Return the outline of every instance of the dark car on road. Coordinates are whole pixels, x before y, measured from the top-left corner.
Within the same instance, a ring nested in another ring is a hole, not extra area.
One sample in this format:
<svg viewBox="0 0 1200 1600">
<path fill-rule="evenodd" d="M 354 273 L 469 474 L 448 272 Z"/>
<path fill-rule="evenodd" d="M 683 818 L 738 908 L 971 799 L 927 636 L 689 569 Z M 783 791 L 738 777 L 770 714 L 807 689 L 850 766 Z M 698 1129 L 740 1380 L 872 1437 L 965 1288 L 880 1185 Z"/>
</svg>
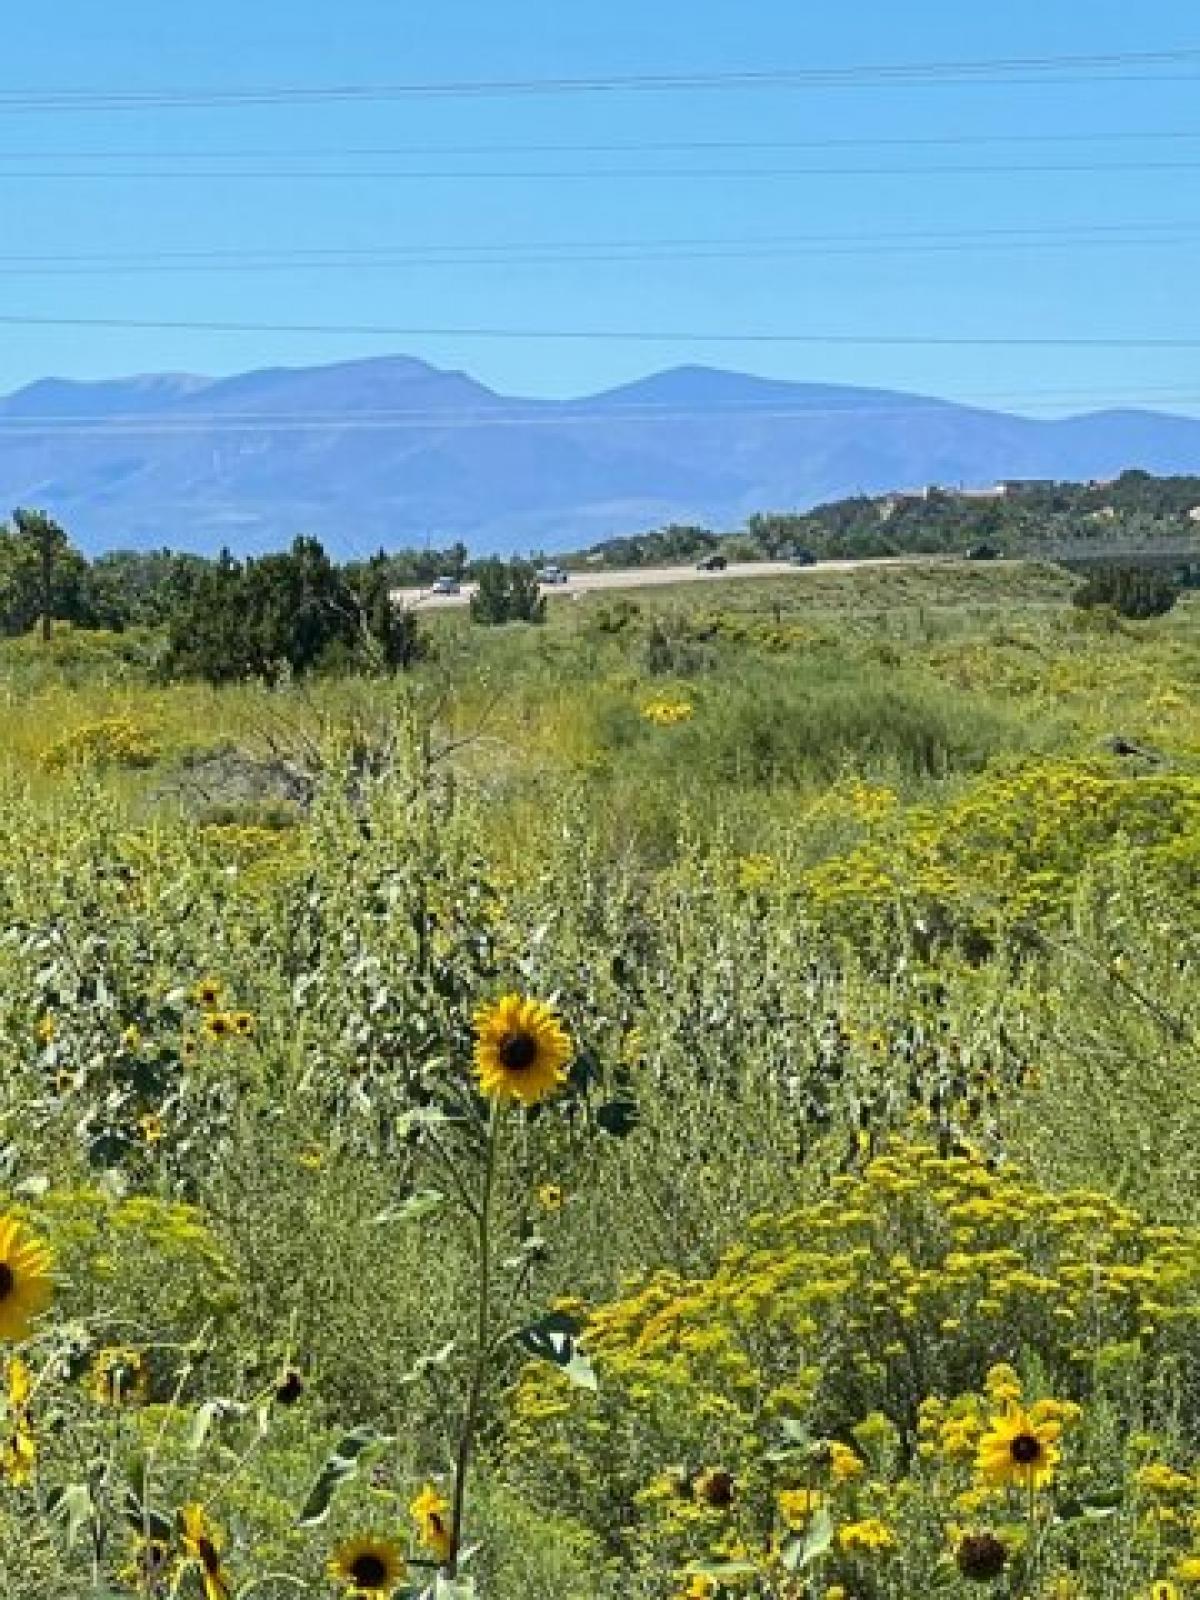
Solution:
<svg viewBox="0 0 1200 1600">
<path fill-rule="evenodd" d="M 974 561 L 987 561 L 999 559 L 1002 552 L 995 546 L 985 542 L 971 546 L 966 553 L 967 559 Z"/>
<path fill-rule="evenodd" d="M 718 553 L 711 553 L 696 563 L 696 571 L 715 572 L 725 570 L 728 564 L 727 558 L 723 555 Z"/>
<path fill-rule="evenodd" d="M 791 565 L 799 567 L 808 567 L 817 564 L 817 557 L 813 552 L 802 549 L 792 551 L 788 559 Z"/>
</svg>

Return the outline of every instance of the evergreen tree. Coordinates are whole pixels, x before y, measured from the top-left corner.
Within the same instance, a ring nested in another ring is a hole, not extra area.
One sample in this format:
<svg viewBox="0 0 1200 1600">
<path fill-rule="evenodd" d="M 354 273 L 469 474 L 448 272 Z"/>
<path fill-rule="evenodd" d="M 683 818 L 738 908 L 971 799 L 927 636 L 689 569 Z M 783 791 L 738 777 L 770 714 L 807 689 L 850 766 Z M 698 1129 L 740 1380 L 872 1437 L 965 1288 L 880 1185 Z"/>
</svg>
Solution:
<svg viewBox="0 0 1200 1600">
<path fill-rule="evenodd" d="M 540 592 L 533 566 L 518 560 L 507 563 L 495 558 L 480 563 L 477 569 L 478 588 L 471 600 L 471 614 L 473 621 L 487 625 L 498 625 L 514 621 L 522 621 L 539 624 L 545 620 L 546 599 Z"/>
<path fill-rule="evenodd" d="M 1174 607 L 1180 591 L 1176 584 L 1160 572 L 1145 568 L 1109 566 L 1095 571 L 1072 596 L 1074 605 L 1082 609 L 1109 606 L 1122 616 L 1134 620 L 1143 620 L 1165 614 Z"/>
<path fill-rule="evenodd" d="M 13 513 L 11 527 L 0 528 L 0 633 L 23 634 L 39 623 L 44 641 L 50 638 L 55 618 L 78 625 L 95 626 L 101 621 L 92 602 L 87 561 L 71 544 L 65 531 L 44 512 L 20 509 Z"/>
</svg>

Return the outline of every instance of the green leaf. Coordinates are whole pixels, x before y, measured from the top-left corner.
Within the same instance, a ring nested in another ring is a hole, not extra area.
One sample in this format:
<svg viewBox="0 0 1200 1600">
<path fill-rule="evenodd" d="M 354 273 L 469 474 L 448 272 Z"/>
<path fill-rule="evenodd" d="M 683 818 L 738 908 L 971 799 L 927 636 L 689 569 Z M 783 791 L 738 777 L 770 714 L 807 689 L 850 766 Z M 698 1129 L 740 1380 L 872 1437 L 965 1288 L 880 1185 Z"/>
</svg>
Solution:
<svg viewBox="0 0 1200 1600">
<path fill-rule="evenodd" d="M 174 1524 L 172 1519 L 143 1504 L 134 1491 L 128 1490 L 126 1496 L 123 1511 L 124 1518 L 129 1527 L 140 1533 L 148 1532 L 151 1537 L 171 1541 L 174 1530 Z"/>
<path fill-rule="evenodd" d="M 627 1137 L 635 1128 L 639 1120 L 639 1111 L 636 1101 L 628 1097 L 619 1097 L 607 1102 L 599 1107 L 596 1113 L 596 1121 L 599 1128 L 610 1136 L 618 1139 Z"/>
<path fill-rule="evenodd" d="M 538 1359 L 546 1360 L 557 1366 L 572 1383 L 592 1391 L 597 1390 L 598 1382 L 590 1360 L 579 1349 L 577 1342 L 580 1325 L 577 1320 L 563 1313 L 550 1313 L 519 1331 L 516 1336 L 519 1343 Z"/>
<path fill-rule="evenodd" d="M 431 1369 L 447 1364 L 457 1347 L 457 1341 L 450 1340 L 434 1353 L 419 1358 L 410 1370 L 399 1379 L 400 1383 L 407 1384 L 417 1381 Z"/>
<path fill-rule="evenodd" d="M 47 1508 L 53 1518 L 65 1522 L 68 1547 L 73 1547 L 81 1532 L 95 1515 L 95 1506 L 88 1484 L 78 1483 L 51 1490 L 46 1499 Z"/>
<path fill-rule="evenodd" d="M 196 1451 L 201 1448 L 215 1424 L 226 1417 L 239 1417 L 245 1415 L 247 1408 L 240 1403 L 220 1397 L 216 1397 L 202 1404 L 195 1415 L 189 1435 L 188 1443 L 191 1450 Z"/>
<path fill-rule="evenodd" d="M 173 1536 L 173 1521 L 150 1507 L 150 1463 L 145 1455 L 139 1452 L 127 1458 L 124 1467 L 127 1482 L 123 1500 L 122 1513 L 127 1524 L 138 1532 L 147 1532 L 150 1536 L 170 1541 Z"/>
<path fill-rule="evenodd" d="M 318 1477 L 309 1493 L 298 1519 L 301 1526 L 311 1526 L 324 1520 L 337 1493 L 360 1473 L 363 1454 L 374 1445 L 386 1442 L 388 1436 L 377 1433 L 374 1429 L 364 1426 L 345 1435 L 325 1462 Z"/>
<path fill-rule="evenodd" d="M 822 1508 L 813 1516 L 797 1560 L 797 1568 L 803 1569 L 826 1553 L 833 1543 L 834 1531 L 833 1519 L 827 1509 Z"/>
<path fill-rule="evenodd" d="M 435 1581 L 432 1592 L 435 1600 L 474 1600 L 477 1593 L 474 1577 L 461 1577 L 452 1578 L 439 1574 Z"/>
<path fill-rule="evenodd" d="M 810 1452 L 813 1444 L 813 1437 L 807 1425 L 795 1419 L 782 1419 L 778 1427 L 778 1443 L 764 1453 L 764 1460 L 773 1463 L 779 1463 Z"/>
<path fill-rule="evenodd" d="M 373 1218 L 375 1225 L 381 1225 L 418 1220 L 438 1210 L 444 1202 L 446 1196 L 440 1191 L 429 1189 L 417 1191 L 406 1199 L 384 1210 Z"/>
<path fill-rule="evenodd" d="M 450 1115 L 437 1106 L 425 1106 L 415 1108 L 397 1119 L 397 1133 L 403 1137 L 424 1127 L 444 1125 L 454 1120 Z"/>
</svg>

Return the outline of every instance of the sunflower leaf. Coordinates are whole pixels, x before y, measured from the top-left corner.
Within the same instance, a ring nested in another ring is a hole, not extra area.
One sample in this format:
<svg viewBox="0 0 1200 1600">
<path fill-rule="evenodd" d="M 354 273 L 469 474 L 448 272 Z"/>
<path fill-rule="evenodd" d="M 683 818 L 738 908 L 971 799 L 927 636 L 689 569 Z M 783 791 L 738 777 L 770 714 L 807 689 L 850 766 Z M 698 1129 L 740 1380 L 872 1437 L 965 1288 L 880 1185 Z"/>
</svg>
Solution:
<svg viewBox="0 0 1200 1600">
<path fill-rule="evenodd" d="M 47 1497 L 46 1504 L 51 1516 L 63 1521 L 66 1526 L 66 1539 L 68 1547 L 72 1547 L 85 1526 L 94 1516 L 95 1506 L 89 1486 L 82 1482 L 51 1490 Z"/>
<path fill-rule="evenodd" d="M 354 1430 L 344 1436 L 326 1460 L 306 1499 L 298 1520 L 300 1526 L 311 1526 L 324 1520 L 337 1493 L 360 1473 L 364 1453 L 374 1445 L 386 1442 L 388 1436 L 379 1434 L 372 1428 L 364 1426 Z"/>
<path fill-rule="evenodd" d="M 781 1463 L 809 1452 L 813 1443 L 811 1431 L 806 1425 L 794 1419 L 787 1418 L 780 1422 L 778 1432 L 778 1443 L 764 1453 L 764 1460 L 773 1463 Z"/>
<path fill-rule="evenodd" d="M 441 1347 L 437 1351 L 419 1358 L 408 1372 L 402 1375 L 398 1381 L 402 1384 L 409 1384 L 417 1381 L 433 1368 L 446 1364 L 457 1348 L 457 1341 L 452 1339 Z"/>
<path fill-rule="evenodd" d="M 560 1312 L 550 1313 L 519 1331 L 515 1338 L 536 1358 L 552 1362 L 573 1384 L 594 1391 L 598 1387 L 596 1375 L 590 1361 L 579 1348 L 576 1340 L 581 1327 L 576 1319 Z"/>
<path fill-rule="evenodd" d="M 628 1136 L 635 1128 L 639 1119 L 639 1110 L 636 1101 L 628 1097 L 618 1097 L 600 1106 L 596 1112 L 596 1123 L 603 1132 L 614 1138 L 620 1139 Z"/>
<path fill-rule="evenodd" d="M 432 1592 L 434 1600 L 473 1600 L 477 1592 L 475 1581 L 472 1577 L 457 1577 L 452 1579 L 440 1573 L 435 1581 Z"/>
<path fill-rule="evenodd" d="M 796 1568 L 802 1569 L 826 1553 L 832 1544 L 834 1535 L 834 1522 L 827 1509 L 821 1507 L 813 1517 L 803 1544 L 796 1558 Z"/>
<path fill-rule="evenodd" d="M 214 1425 L 225 1417 L 239 1417 L 245 1415 L 247 1408 L 240 1403 L 223 1398 L 217 1397 L 203 1403 L 197 1411 L 189 1435 L 189 1448 L 195 1452 L 201 1448 Z"/>
<path fill-rule="evenodd" d="M 387 1207 L 373 1218 L 374 1224 L 381 1225 L 418 1220 L 434 1212 L 444 1203 L 445 1197 L 441 1191 L 430 1189 L 417 1191 L 402 1201 L 393 1206 Z"/>
</svg>

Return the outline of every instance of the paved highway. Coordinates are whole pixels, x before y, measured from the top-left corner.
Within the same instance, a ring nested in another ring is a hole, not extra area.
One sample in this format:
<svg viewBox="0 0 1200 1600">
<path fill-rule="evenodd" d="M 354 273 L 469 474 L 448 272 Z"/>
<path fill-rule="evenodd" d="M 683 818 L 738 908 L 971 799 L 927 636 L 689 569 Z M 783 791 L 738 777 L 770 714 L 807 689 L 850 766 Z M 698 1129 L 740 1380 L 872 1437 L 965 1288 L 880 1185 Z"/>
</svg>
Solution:
<svg viewBox="0 0 1200 1600">
<path fill-rule="evenodd" d="M 543 592 L 550 598 L 570 598 L 603 591 L 634 589 L 680 584 L 717 584 L 734 579 L 767 579 L 864 568 L 925 564 L 945 557 L 902 557 L 823 561 L 811 567 L 799 567 L 787 562 L 732 563 L 721 572 L 700 571 L 695 566 L 649 567 L 630 569 L 601 569 L 572 572 L 568 584 L 546 586 Z M 467 605 L 476 586 L 464 583 L 459 594 L 448 596 L 433 595 L 426 589 L 398 589 L 392 593 L 397 603 L 431 609 Z"/>
</svg>

